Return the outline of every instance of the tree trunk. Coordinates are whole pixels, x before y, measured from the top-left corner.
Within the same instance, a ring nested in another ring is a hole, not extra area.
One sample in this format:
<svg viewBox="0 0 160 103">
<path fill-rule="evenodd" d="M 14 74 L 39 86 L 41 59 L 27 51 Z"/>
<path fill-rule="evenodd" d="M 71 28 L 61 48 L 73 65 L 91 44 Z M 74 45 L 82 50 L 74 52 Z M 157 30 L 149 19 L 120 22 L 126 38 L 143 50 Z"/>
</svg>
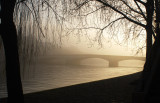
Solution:
<svg viewBox="0 0 160 103">
<path fill-rule="evenodd" d="M 159 64 L 160 56 L 159 51 L 160 53 L 160 17 L 159 19 L 160 15 L 160 5 L 159 0 L 155 0 L 155 4 L 156 12 L 155 10 L 156 16 L 156 38 L 152 48 L 151 55 L 150 66 L 151 64 L 150 69 L 150 74 L 148 75 L 148 79 L 146 81 L 146 103 L 150 103 L 153 102 L 154 99 L 152 98 L 158 97 L 155 99 L 159 98 L 158 96 L 159 96 L 159 91 L 160 93 L 159 87 L 160 85 L 156 84 L 158 83 L 160 79 L 159 78 L 160 71 L 159 67 L 160 68 Z M 158 99 L 159 100 L 160 102 L 160 99 Z M 158 95 L 157 97 L 157 93 Z"/>
<path fill-rule="evenodd" d="M 22 103 L 24 102 L 22 86 L 20 74 L 20 67 L 19 58 L 17 42 L 17 35 L 16 28 L 13 21 L 13 16 L 14 8 L 16 0 L 2 0 L 2 18 L 1 29 L 2 27 L 1 35 L 3 42 L 5 51 L 6 63 L 6 69 L 7 83 L 8 99 L 8 103 Z"/>
<path fill-rule="evenodd" d="M 152 42 L 152 38 L 153 32 L 152 25 L 153 21 L 154 5 L 155 7 L 154 2 L 154 0 L 147 0 L 146 6 L 147 20 L 146 20 L 147 22 L 145 30 L 146 28 L 146 37 L 147 35 L 146 42 L 146 60 L 142 74 L 141 80 L 140 81 L 138 85 L 137 84 L 137 89 L 135 93 L 136 95 L 136 92 L 144 95 L 142 96 L 141 100 L 146 102 L 142 102 L 144 103 L 147 103 L 146 98 L 147 100 L 148 94 L 149 93 L 147 93 L 149 89 L 150 83 L 151 83 L 150 81 L 152 77 L 150 76 L 154 73 L 152 73 L 153 69 L 152 67 L 155 61 L 155 59 L 157 52 L 158 49 L 156 48 L 158 47 L 157 44 L 159 45 L 158 42 L 160 42 L 156 37 L 156 39 L 153 45 Z M 140 102 L 132 102 L 135 103 L 142 103 Z M 133 101 L 135 99 L 137 99 L 133 97 Z M 151 101 L 150 103 L 152 103 Z"/>
<path fill-rule="evenodd" d="M 160 60 L 160 34 L 159 27 L 158 25 L 156 32 L 157 36 L 156 34 L 156 38 L 152 48 L 151 54 L 150 63 L 149 61 L 150 64 L 148 68 L 149 71 L 144 82 L 144 86 L 145 98 L 145 103 L 155 103 L 155 100 L 157 101 L 156 103 L 159 103 L 160 102 L 159 95 L 160 90 L 159 88 L 160 86 L 158 82 L 160 81 L 160 76 L 159 78 L 160 71 L 159 67 L 160 68 L 159 62 Z M 158 21 L 157 24 L 159 24 Z"/>
<path fill-rule="evenodd" d="M 144 85 L 147 79 L 150 72 L 152 62 L 151 64 L 152 60 L 151 61 L 152 56 L 152 37 L 153 33 L 152 26 L 153 19 L 154 5 L 154 0 L 147 0 L 146 6 L 147 20 L 147 24 L 145 30 L 146 28 L 146 37 L 147 35 L 146 42 L 146 60 L 142 74 L 142 83 L 143 81 L 142 85 L 142 89 L 144 89 Z"/>
<path fill-rule="evenodd" d="M 151 55 L 152 43 L 152 36 L 153 32 L 152 27 L 153 18 L 154 6 L 154 1 L 152 0 L 147 0 L 146 7 L 147 18 L 146 22 L 147 22 L 146 26 L 145 30 L 146 28 L 146 60 L 143 71 L 143 75 L 146 75 L 146 71 L 147 73 L 149 69 L 147 68 L 149 68 L 151 63 L 150 64 L 151 59 Z"/>
<path fill-rule="evenodd" d="M 152 26 L 153 19 L 154 5 L 154 0 L 148 0 L 146 4 L 146 8 L 147 18 L 146 23 L 147 21 L 146 30 L 146 37 L 147 35 L 146 44 L 146 60 L 148 58 L 151 52 L 152 44 L 152 37 L 153 33 Z"/>
</svg>

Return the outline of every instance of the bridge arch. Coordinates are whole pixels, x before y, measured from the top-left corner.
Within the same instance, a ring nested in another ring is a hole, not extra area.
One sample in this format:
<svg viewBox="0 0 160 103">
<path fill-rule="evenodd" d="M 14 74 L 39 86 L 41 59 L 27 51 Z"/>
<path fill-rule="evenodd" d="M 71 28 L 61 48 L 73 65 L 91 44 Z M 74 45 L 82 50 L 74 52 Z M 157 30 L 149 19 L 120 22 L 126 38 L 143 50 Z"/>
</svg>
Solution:
<svg viewBox="0 0 160 103">
<path fill-rule="evenodd" d="M 145 57 L 141 57 L 129 56 L 121 56 L 107 55 L 76 55 L 72 56 L 65 57 L 69 59 L 66 59 L 66 64 L 69 65 L 80 65 L 82 60 L 93 58 L 98 58 L 102 60 L 108 61 L 109 63 L 109 67 L 115 67 L 119 66 L 119 61 L 128 60 L 133 60 L 131 59 L 140 60 L 144 60 L 145 62 Z M 107 62 L 106 64 L 108 64 Z"/>
</svg>

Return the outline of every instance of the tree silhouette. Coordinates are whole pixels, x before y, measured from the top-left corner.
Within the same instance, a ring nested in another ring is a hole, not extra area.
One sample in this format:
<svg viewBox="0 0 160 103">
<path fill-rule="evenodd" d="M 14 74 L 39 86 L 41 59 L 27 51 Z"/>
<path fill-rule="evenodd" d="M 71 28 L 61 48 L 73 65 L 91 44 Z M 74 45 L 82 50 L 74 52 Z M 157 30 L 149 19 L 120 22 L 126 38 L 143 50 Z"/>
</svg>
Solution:
<svg viewBox="0 0 160 103">
<path fill-rule="evenodd" d="M 146 41 L 147 39 L 146 48 L 146 62 L 144 67 L 144 71 L 145 71 L 143 75 L 146 79 L 143 81 L 148 81 L 148 76 L 150 74 L 150 70 L 154 61 L 153 59 L 155 54 L 157 50 L 159 39 L 159 22 L 158 18 L 159 16 L 158 12 L 160 12 L 156 9 L 157 0 L 132 0 L 128 1 L 124 0 L 61 0 L 51 0 L 53 1 L 43 0 L 36 1 L 30 0 L 31 1 L 25 0 L 2 0 L 1 7 L 2 8 L 0 16 L 1 16 L 1 25 L 0 23 L 1 29 L 0 34 L 2 38 L 5 51 L 6 61 L 7 86 L 8 92 L 8 102 L 23 102 L 23 94 L 21 80 L 20 76 L 20 72 L 19 51 L 28 55 L 37 53 L 31 48 L 36 48 L 35 44 L 40 44 L 33 42 L 31 47 L 28 53 L 28 46 L 23 50 L 23 43 L 25 46 L 28 42 L 22 42 L 29 36 L 25 34 L 38 34 L 32 37 L 38 37 L 38 40 L 42 40 L 40 36 L 39 38 L 39 33 L 42 37 L 46 36 L 43 31 L 48 31 L 47 27 L 43 30 L 41 20 L 41 11 L 45 10 L 48 11 L 45 15 L 50 16 L 50 12 L 54 13 L 54 17 L 58 23 L 62 25 L 64 19 L 66 15 L 75 15 L 80 17 L 86 17 L 91 14 L 95 13 L 99 11 L 101 12 L 103 19 L 107 24 L 103 27 L 87 27 L 87 29 L 91 28 L 100 30 L 102 32 L 96 37 L 100 38 L 103 37 L 102 34 L 105 29 L 109 27 L 115 27 L 112 25 L 117 24 L 130 23 L 129 28 L 128 37 L 134 31 L 138 30 L 138 33 L 145 28 L 146 34 Z M 155 41 L 152 48 L 152 36 L 154 37 Z M 27 19 L 30 25 L 33 24 L 27 28 Z M 154 20 L 154 11 L 156 16 L 156 23 Z M 59 2 L 62 2 L 58 5 L 61 9 L 56 9 Z M 16 27 L 13 21 L 15 19 Z M 142 33 L 139 33 L 135 36 L 138 36 Z M 57 38 L 61 38 L 60 34 Z M 46 19 L 47 23 L 50 21 Z M 71 22 L 75 22 L 72 19 Z M 86 29 L 85 27 L 80 29 Z M 31 30 L 33 32 L 27 32 Z M 16 39 L 18 34 L 18 40 Z M 116 30 L 117 28 L 119 26 L 116 26 Z M 36 30 L 33 28 L 36 27 Z M 19 45 L 19 50 L 18 47 L 18 43 Z M 112 18 L 115 17 L 115 19 Z M 15 6 L 16 3 L 16 8 Z M 14 12 L 15 9 L 15 14 Z M 17 28 L 17 33 L 16 31 Z"/>
<path fill-rule="evenodd" d="M 1 0 L 1 10 L 0 14 L 1 18 L 1 22 L 0 26 L 1 30 L 0 31 L 0 35 L 2 39 L 5 52 L 6 68 L 7 85 L 8 97 L 8 103 L 23 103 L 24 101 L 22 85 L 21 78 L 21 70 L 20 66 L 24 66 L 28 63 L 27 62 L 31 63 L 32 57 L 34 58 L 37 54 L 41 52 L 41 51 L 45 47 L 44 43 L 42 43 L 44 37 L 47 38 L 47 34 L 49 30 L 48 26 L 49 20 L 48 21 L 49 16 L 46 17 L 47 21 L 46 19 L 45 25 L 43 24 L 44 28 L 42 28 L 42 24 L 41 19 L 43 15 L 41 17 L 42 11 L 46 11 L 46 14 L 50 12 L 50 9 L 46 9 L 47 7 L 50 8 L 47 1 L 43 0 L 36 1 L 30 0 L 11 0 L 13 1 L 7 0 Z M 56 16 L 57 18 L 56 20 L 58 21 L 58 16 Z M 54 41 L 54 44 L 56 44 L 56 41 Z M 57 15 L 55 11 L 55 15 Z M 54 27 L 51 28 L 54 29 Z M 56 34 L 55 32 L 54 35 Z"/>
<path fill-rule="evenodd" d="M 1 7 L 2 8 L 1 13 L 1 31 L 0 33 L 2 38 L 5 51 L 6 63 L 6 71 L 7 81 L 8 99 L 8 103 L 16 102 L 23 103 L 23 93 L 21 80 L 20 73 L 20 67 L 19 58 L 17 42 L 17 35 L 15 26 L 13 20 L 13 16 L 14 8 L 16 1 L 17 0 L 11 0 L 13 1 L 7 0 L 2 0 Z"/>
<path fill-rule="evenodd" d="M 159 80 L 159 72 L 160 74 L 159 67 L 159 62 L 158 64 L 160 57 L 159 53 L 160 49 L 160 21 L 159 16 L 160 18 L 160 1 L 158 0 L 156 0 L 154 1 L 155 5 L 155 15 L 156 13 L 155 20 L 155 30 L 156 36 L 155 41 L 151 50 L 151 54 L 149 56 L 150 59 L 146 60 L 146 62 L 144 66 L 144 68 L 148 68 L 144 70 L 146 71 L 144 72 L 143 73 L 142 77 L 143 79 L 143 84 L 142 86 L 144 94 L 144 99 L 145 103 L 160 102 L 159 97 L 159 85 L 157 84 Z"/>
<path fill-rule="evenodd" d="M 110 27 L 114 28 L 112 29 L 113 31 L 120 28 L 121 27 L 120 25 L 122 25 L 126 23 L 126 31 L 127 29 L 131 30 L 125 33 L 128 35 L 128 36 L 134 32 L 136 37 L 137 36 L 141 35 L 140 30 L 141 32 L 144 28 L 146 32 L 147 41 L 146 46 L 146 57 L 148 57 L 148 55 L 152 46 L 152 36 L 156 36 L 154 31 L 155 29 L 154 25 L 152 25 L 154 21 L 153 20 L 154 4 L 154 0 L 149 0 L 145 1 L 141 0 L 132 0 L 128 1 L 124 0 L 111 0 L 113 1 L 107 0 L 78 0 L 76 1 L 71 1 L 71 5 L 74 5 L 71 13 L 72 14 L 75 16 L 74 13 L 79 16 L 84 17 L 86 17 L 93 14 L 94 13 L 100 12 L 100 17 L 98 14 L 97 16 L 103 20 L 101 21 L 106 23 L 107 24 L 102 27 L 96 27 L 98 26 L 92 27 L 88 27 L 88 29 L 92 28 L 96 29 L 100 29 L 102 31 Z M 113 26 L 115 24 L 121 24 L 115 27 Z M 136 33 L 137 30 L 140 32 L 136 34 Z M 142 28 L 141 29 L 136 29 L 138 28 Z"/>
<path fill-rule="evenodd" d="M 106 28 L 110 27 L 114 27 L 113 24 L 119 24 L 119 21 L 123 22 L 121 24 L 125 23 L 126 22 L 128 23 L 127 26 L 128 27 L 129 23 L 133 23 L 131 27 L 130 25 L 130 30 L 137 31 L 142 31 L 135 28 L 140 28 L 145 29 L 146 33 L 146 60 L 142 74 L 142 79 L 139 91 L 144 92 L 144 96 L 146 100 L 147 100 L 148 95 L 151 96 L 149 91 L 152 90 L 155 84 L 153 83 L 157 83 L 158 79 L 154 79 L 159 77 L 158 76 L 159 71 L 158 70 L 159 66 L 158 62 L 159 58 L 159 43 L 160 39 L 159 35 L 160 31 L 159 23 L 160 11 L 160 5 L 159 7 L 160 1 L 158 0 L 128 0 L 130 1 L 122 0 L 111 0 L 113 1 L 107 0 L 77 0 L 75 1 L 70 2 L 73 6 L 74 4 L 71 14 L 75 16 L 74 14 L 75 14 L 81 17 L 80 19 L 81 21 L 83 17 L 87 18 L 88 15 L 93 15 L 91 14 L 96 13 L 97 13 L 99 10 L 101 15 L 100 18 L 105 20 L 103 21 L 108 24 L 102 27 L 98 26 L 92 27 L 94 26 L 88 27 L 84 27 L 78 29 L 80 30 L 93 29 L 97 29 L 101 31 L 101 33 L 96 37 L 100 38 L 103 37 L 103 32 Z M 120 28 L 120 24 L 119 27 L 117 25 L 113 30 Z M 85 26 L 85 23 L 81 23 L 83 27 L 84 26 Z M 131 32 L 128 32 L 127 36 L 129 36 Z M 150 103 L 154 101 L 147 101 L 145 101 L 148 103 L 149 102 Z M 116 15 L 117 18 L 113 19 Z M 154 39 L 154 44 L 152 40 L 152 39 Z M 106 20 L 107 22 L 104 21 Z"/>
</svg>

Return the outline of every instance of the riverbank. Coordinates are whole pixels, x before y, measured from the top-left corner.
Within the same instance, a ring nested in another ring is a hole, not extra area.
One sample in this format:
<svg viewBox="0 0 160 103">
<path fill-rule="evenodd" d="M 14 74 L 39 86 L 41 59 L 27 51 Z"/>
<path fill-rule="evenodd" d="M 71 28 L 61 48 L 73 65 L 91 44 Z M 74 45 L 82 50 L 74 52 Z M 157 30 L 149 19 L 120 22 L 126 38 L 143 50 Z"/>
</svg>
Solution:
<svg viewBox="0 0 160 103">
<path fill-rule="evenodd" d="M 139 78 L 140 73 L 134 73 L 134 74 L 123 76 L 113 78 L 109 79 L 102 80 L 86 83 L 69 86 L 55 89 L 52 89 L 44 91 L 26 94 L 24 95 L 25 97 L 25 103 L 131 103 L 132 98 L 132 94 L 134 90 L 134 85 L 131 85 L 131 82 Z M 5 103 L 5 99 L 1 99 L 0 102 L 1 103 Z"/>
</svg>

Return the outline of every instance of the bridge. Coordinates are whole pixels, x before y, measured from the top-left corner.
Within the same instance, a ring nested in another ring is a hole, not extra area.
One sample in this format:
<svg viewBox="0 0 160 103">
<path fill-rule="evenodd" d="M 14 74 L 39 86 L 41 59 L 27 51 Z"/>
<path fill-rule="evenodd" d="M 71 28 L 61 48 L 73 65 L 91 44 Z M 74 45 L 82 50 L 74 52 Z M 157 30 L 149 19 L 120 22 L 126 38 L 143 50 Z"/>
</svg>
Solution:
<svg viewBox="0 0 160 103">
<path fill-rule="evenodd" d="M 66 65 L 80 65 L 82 60 L 88 59 L 91 58 L 96 58 L 103 59 L 109 62 L 109 67 L 115 67 L 119 65 L 117 64 L 121 61 L 126 60 L 140 60 L 145 61 L 145 57 L 131 56 L 124 56 L 108 55 L 104 55 L 88 54 L 76 54 L 72 55 L 54 55 L 54 59 L 56 62 L 56 57 L 58 61 L 59 58 L 64 61 Z M 51 59 L 53 56 L 50 56 Z"/>
</svg>

